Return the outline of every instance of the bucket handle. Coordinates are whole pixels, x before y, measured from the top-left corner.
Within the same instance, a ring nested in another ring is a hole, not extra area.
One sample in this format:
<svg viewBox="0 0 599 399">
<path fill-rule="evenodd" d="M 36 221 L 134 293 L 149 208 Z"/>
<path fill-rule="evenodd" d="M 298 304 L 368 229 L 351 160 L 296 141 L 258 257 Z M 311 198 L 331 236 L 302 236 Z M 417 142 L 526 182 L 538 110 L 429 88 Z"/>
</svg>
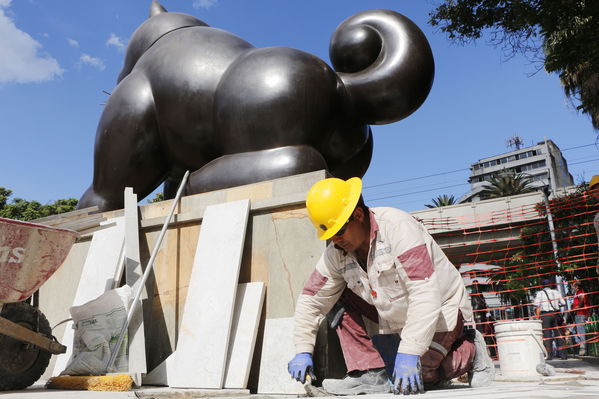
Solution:
<svg viewBox="0 0 599 399">
<path fill-rule="evenodd" d="M 534 339 L 537 344 L 539 345 L 542 350 L 543 354 L 545 358 L 546 359 L 548 355 L 547 351 L 545 347 L 542 343 L 542 339 L 540 343 L 539 340 L 539 339 L 536 334 L 535 334 L 528 328 L 527 330 Z"/>
</svg>

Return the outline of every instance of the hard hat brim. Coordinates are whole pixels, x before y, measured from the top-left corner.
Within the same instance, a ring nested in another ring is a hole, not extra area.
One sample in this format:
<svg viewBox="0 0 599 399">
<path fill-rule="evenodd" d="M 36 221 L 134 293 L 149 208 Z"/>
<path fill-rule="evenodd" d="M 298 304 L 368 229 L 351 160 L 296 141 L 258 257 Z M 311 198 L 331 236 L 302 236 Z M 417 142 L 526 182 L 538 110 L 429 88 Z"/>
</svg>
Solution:
<svg viewBox="0 0 599 399">
<path fill-rule="evenodd" d="M 350 190 L 348 198 L 349 201 L 347 206 L 343 210 L 340 214 L 335 224 L 327 230 L 321 233 L 317 235 L 320 240 L 327 240 L 331 238 L 343 227 L 350 217 L 354 210 L 359 200 L 362 190 L 362 182 L 360 178 L 354 177 L 345 182 L 350 185 Z"/>
</svg>

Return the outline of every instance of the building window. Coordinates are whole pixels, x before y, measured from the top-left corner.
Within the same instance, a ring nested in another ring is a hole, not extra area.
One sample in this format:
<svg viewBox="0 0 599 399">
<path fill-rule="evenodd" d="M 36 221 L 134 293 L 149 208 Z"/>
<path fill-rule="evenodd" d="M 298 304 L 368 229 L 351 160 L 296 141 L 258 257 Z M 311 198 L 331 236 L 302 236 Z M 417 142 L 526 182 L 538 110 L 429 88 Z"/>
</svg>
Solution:
<svg viewBox="0 0 599 399">
<path fill-rule="evenodd" d="M 523 172 L 535 169 L 542 168 L 546 166 L 546 164 L 545 160 L 541 160 L 541 161 L 534 162 L 529 164 L 522 165 L 519 167 L 515 168 L 517 172 Z"/>
</svg>

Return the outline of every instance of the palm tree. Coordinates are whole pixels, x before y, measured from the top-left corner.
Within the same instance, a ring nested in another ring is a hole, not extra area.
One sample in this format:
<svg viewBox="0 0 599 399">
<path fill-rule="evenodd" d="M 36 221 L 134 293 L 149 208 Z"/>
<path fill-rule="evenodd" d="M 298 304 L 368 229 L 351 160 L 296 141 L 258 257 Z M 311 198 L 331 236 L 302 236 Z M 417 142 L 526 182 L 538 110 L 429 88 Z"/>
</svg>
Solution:
<svg viewBox="0 0 599 399">
<path fill-rule="evenodd" d="M 497 198 L 532 192 L 537 189 L 532 184 L 532 178 L 521 173 L 507 172 L 502 172 L 495 175 L 492 175 L 485 188 L 480 192 L 481 198 L 487 199 L 492 198 Z"/>
<path fill-rule="evenodd" d="M 455 195 L 451 195 L 443 194 L 444 195 L 440 195 L 436 198 L 432 198 L 432 204 L 426 204 L 425 206 L 429 208 L 433 208 L 447 206 L 456 204 L 456 200 L 454 196 Z"/>
</svg>

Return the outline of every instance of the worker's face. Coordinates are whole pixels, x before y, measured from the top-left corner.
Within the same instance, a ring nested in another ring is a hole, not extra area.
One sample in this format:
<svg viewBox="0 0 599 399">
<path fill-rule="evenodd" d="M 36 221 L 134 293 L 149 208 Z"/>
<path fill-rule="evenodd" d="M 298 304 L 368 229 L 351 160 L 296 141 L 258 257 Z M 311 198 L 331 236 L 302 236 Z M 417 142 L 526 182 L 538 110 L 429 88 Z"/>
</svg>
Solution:
<svg viewBox="0 0 599 399">
<path fill-rule="evenodd" d="M 597 200 L 599 201 L 599 184 L 597 184 L 589 191 L 592 196 Z"/>
<path fill-rule="evenodd" d="M 369 229 L 365 227 L 365 216 L 362 208 L 356 208 L 345 227 L 341 229 L 339 233 L 333 236 L 332 240 L 335 246 L 349 252 L 355 253 L 358 248 L 368 242 L 369 233 Z"/>
</svg>

